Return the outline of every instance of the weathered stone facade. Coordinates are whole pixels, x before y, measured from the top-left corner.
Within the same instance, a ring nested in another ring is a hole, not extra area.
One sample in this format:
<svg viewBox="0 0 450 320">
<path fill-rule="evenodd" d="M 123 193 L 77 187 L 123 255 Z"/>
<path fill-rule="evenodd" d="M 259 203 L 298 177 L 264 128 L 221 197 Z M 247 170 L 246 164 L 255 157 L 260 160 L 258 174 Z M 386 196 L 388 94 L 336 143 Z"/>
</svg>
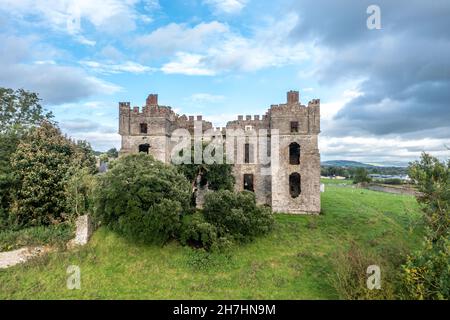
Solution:
<svg viewBox="0 0 450 320">
<path fill-rule="evenodd" d="M 255 193 L 258 203 L 271 205 L 274 212 L 301 213 L 320 213 L 320 156 L 318 148 L 318 135 L 320 131 L 320 100 L 314 99 L 305 106 L 300 103 L 298 91 L 288 91 L 286 104 L 272 105 L 264 116 L 238 116 L 238 119 L 227 123 L 226 128 L 213 128 L 212 123 L 203 120 L 201 116 L 179 116 L 170 107 L 158 105 L 158 95 L 150 94 L 142 111 L 137 107 L 131 108 L 129 102 L 119 102 L 119 133 L 122 137 L 121 154 L 148 152 L 157 159 L 167 163 L 171 162 L 170 153 L 176 143 L 171 140 L 172 133 L 177 129 L 186 129 L 193 135 L 195 128 L 201 127 L 203 132 L 213 130 L 225 140 L 230 129 L 241 130 L 250 136 L 244 141 L 246 145 L 234 144 L 236 158 L 240 154 L 244 161 L 235 161 L 234 172 L 236 183 L 235 190 L 252 189 Z M 262 134 L 260 129 L 266 130 L 269 135 L 267 146 L 270 161 L 266 163 L 258 161 L 259 152 L 258 148 L 259 138 Z"/>
</svg>

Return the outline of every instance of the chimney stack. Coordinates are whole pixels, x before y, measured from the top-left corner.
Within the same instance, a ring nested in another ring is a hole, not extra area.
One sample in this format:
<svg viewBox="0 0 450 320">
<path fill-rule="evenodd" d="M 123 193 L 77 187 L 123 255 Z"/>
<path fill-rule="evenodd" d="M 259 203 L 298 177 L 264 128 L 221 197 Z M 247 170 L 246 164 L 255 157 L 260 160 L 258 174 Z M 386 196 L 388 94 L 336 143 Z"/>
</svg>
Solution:
<svg viewBox="0 0 450 320">
<path fill-rule="evenodd" d="M 290 104 L 294 104 L 299 103 L 299 93 L 298 91 L 294 91 L 290 90 L 292 91 L 287 92 L 287 103 Z"/>
<path fill-rule="evenodd" d="M 146 100 L 146 105 L 149 106 L 157 106 L 158 104 L 158 95 L 156 94 L 149 94 L 149 95 Z"/>
</svg>

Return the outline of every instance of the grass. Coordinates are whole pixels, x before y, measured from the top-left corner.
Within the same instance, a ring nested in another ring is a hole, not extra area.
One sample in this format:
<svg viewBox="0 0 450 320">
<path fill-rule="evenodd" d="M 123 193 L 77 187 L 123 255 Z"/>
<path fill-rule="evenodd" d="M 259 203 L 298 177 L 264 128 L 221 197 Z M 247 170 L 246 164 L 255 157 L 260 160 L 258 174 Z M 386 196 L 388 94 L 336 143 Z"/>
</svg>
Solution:
<svg viewBox="0 0 450 320">
<path fill-rule="evenodd" d="M 60 246 L 64 244 L 69 240 L 75 236 L 74 228 L 69 224 L 61 223 L 61 224 L 45 227 L 43 226 L 31 227 L 19 230 L 0 230 L 0 252 L 12 250 L 26 246 L 48 245 Z"/>
<path fill-rule="evenodd" d="M 328 184 L 322 196 L 323 214 L 316 216 L 276 215 L 276 228 L 270 235 L 260 238 L 249 244 L 236 247 L 228 254 L 217 254 L 209 255 L 173 242 L 163 247 L 136 245 L 103 228 L 97 231 L 88 245 L 75 251 L 53 253 L 25 264 L 0 271 L 0 299 L 175 299 L 334 299 L 339 297 L 330 280 L 334 276 L 333 257 L 335 252 L 349 247 L 351 242 L 355 242 L 365 250 L 381 255 L 394 255 L 417 248 L 422 238 L 422 229 L 419 207 L 413 197 L 383 193 Z M 69 265 L 78 265 L 81 271 L 81 290 L 67 290 L 66 285 L 67 277 L 66 270 Z"/>
</svg>

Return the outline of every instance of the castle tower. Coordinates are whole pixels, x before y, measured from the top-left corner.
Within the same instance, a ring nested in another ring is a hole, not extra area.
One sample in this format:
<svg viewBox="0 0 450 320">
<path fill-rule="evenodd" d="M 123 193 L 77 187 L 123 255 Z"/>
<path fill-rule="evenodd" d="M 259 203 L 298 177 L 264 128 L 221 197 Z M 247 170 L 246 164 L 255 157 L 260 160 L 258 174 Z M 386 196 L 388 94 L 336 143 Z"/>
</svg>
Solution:
<svg viewBox="0 0 450 320">
<path fill-rule="evenodd" d="M 150 94 L 146 100 L 146 104 L 143 108 L 135 107 L 131 108 L 129 102 L 123 103 L 119 103 L 119 133 L 122 137 L 122 141 L 121 154 L 143 152 L 151 154 L 157 159 L 164 162 L 168 162 L 169 152 L 168 148 L 171 123 L 171 117 L 173 117 L 173 111 L 168 107 L 158 105 L 158 94 Z"/>
<path fill-rule="evenodd" d="M 270 129 L 277 129 L 279 133 L 278 137 L 279 145 L 275 148 L 276 139 L 272 133 L 272 195 L 271 202 L 273 211 L 293 213 L 320 213 L 320 156 L 318 148 L 318 135 L 320 131 L 320 100 L 314 100 L 308 104 L 308 107 L 301 105 L 298 91 L 288 91 L 287 96 L 287 103 L 270 107 Z M 275 155 L 279 157 L 274 159 Z"/>
</svg>

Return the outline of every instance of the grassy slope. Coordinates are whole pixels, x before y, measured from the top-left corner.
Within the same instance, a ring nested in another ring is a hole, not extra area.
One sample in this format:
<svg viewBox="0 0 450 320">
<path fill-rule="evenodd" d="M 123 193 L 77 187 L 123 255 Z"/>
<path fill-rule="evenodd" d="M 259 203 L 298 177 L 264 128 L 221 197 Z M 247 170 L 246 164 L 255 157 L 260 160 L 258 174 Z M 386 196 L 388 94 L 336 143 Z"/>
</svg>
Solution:
<svg viewBox="0 0 450 320">
<path fill-rule="evenodd" d="M 153 246 L 138 246 L 130 243 L 105 229 L 98 230 L 89 245 L 77 251 L 55 253 L 20 266 L 0 271 L 0 299 L 21 298 L 54 299 L 79 298 L 198 299 L 337 299 L 337 294 L 328 281 L 333 275 L 332 256 L 335 251 L 347 247 L 352 239 L 363 247 L 381 254 L 400 248 L 410 249 L 416 247 L 421 239 L 420 215 L 416 201 L 411 196 L 401 196 L 328 184 L 322 198 L 323 216 L 276 215 L 277 227 L 273 233 L 250 244 L 235 248 L 231 256 L 219 255 L 211 256 L 207 262 L 199 263 L 201 254 L 174 242 L 162 248 Z M 66 290 L 66 268 L 70 265 L 80 265 L 82 286 L 81 290 Z"/>
</svg>

